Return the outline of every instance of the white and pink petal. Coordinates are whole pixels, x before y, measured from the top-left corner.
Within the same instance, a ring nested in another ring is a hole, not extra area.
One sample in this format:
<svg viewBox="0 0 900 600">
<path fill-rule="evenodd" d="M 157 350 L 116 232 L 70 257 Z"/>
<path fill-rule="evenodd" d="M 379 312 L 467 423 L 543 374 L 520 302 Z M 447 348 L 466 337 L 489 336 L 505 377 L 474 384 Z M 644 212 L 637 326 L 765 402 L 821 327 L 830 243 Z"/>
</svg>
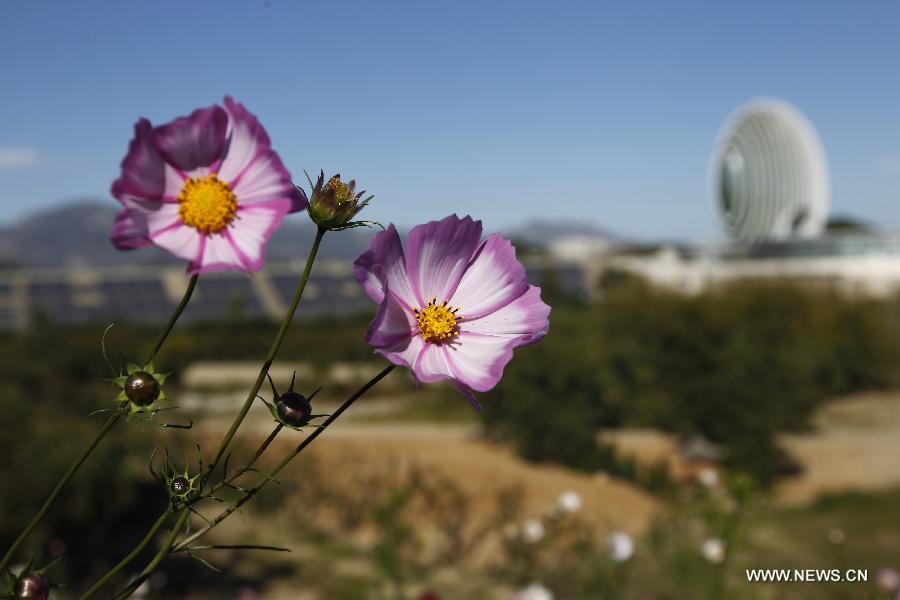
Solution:
<svg viewBox="0 0 900 600">
<path fill-rule="evenodd" d="M 378 303 L 384 301 L 385 287 L 389 287 L 398 302 L 411 308 L 420 304 L 413 293 L 407 273 L 407 268 L 403 250 L 399 235 L 394 225 L 390 224 L 387 228 L 374 236 L 369 250 L 363 253 L 354 263 L 354 275 L 371 299 Z"/>
<path fill-rule="evenodd" d="M 196 110 L 187 116 L 179 117 L 168 123 L 154 129 L 150 135 L 152 143 L 165 161 L 186 174 L 200 167 L 208 167 L 217 163 L 222 157 L 225 147 L 228 124 L 228 114 L 220 107 L 215 105 L 210 107 Z"/>
<path fill-rule="evenodd" d="M 202 236 L 201 249 L 196 258 L 190 262 L 187 271 L 190 275 L 225 270 L 247 270 L 241 257 L 235 246 L 227 236 L 219 234 Z"/>
<path fill-rule="evenodd" d="M 218 172 L 220 178 L 225 181 L 232 181 L 264 151 L 270 149 L 270 140 L 267 133 L 255 115 L 249 112 L 242 103 L 234 101 L 229 95 L 224 98 L 224 106 L 229 118 L 227 137 L 227 148 Z"/>
<path fill-rule="evenodd" d="M 393 344 L 387 346 L 375 348 L 375 352 L 381 355 L 394 364 L 405 367 L 412 368 L 421 352 L 423 351 L 426 344 L 419 335 L 415 335 L 408 338 L 400 340 Z"/>
<path fill-rule="evenodd" d="M 282 224 L 286 211 L 284 206 L 272 205 L 270 206 L 253 206 L 240 208 L 236 214 L 236 219 L 222 234 L 231 242 L 246 271 L 257 272 L 264 263 L 265 248 L 271 235 Z"/>
<path fill-rule="evenodd" d="M 149 237 L 154 244 L 167 251 L 179 258 L 191 261 L 196 260 L 202 252 L 205 236 L 195 229 L 183 224 L 179 221 L 171 226 L 165 227 L 150 233 Z"/>
<path fill-rule="evenodd" d="M 387 294 L 380 306 L 378 312 L 369 327 L 364 337 L 367 342 L 374 346 L 389 346 L 417 334 L 417 324 L 414 315 L 410 309 L 396 300 L 395 295 Z"/>
<path fill-rule="evenodd" d="M 520 296 L 505 306 L 493 312 L 475 319 L 469 319 L 468 314 L 460 324 L 460 331 L 484 335 L 501 336 L 515 336 L 517 346 L 526 345 L 538 341 L 548 333 L 550 308 L 540 297 L 541 289 L 535 286 L 528 286 L 527 290 Z"/>
<path fill-rule="evenodd" d="M 528 288 L 524 266 L 517 260 L 513 244 L 498 234 L 493 234 L 479 247 L 466 269 L 450 301 L 452 306 L 461 308 L 462 314 L 468 319 L 478 318 L 495 311 L 521 296 Z"/>
<path fill-rule="evenodd" d="M 228 182 L 236 197 L 239 205 L 247 205 L 268 202 L 281 199 L 290 199 L 290 213 L 305 209 L 308 205 L 308 201 L 304 192 L 293 184 L 289 174 L 274 151 L 266 149 L 232 180 L 222 179 Z"/>
<path fill-rule="evenodd" d="M 461 331 L 454 344 L 447 345 L 447 361 L 452 376 L 460 382 L 475 391 L 484 392 L 493 388 L 500 381 L 504 369 L 513 356 L 513 349 L 518 345 L 516 336 L 497 336 Z"/>
<path fill-rule="evenodd" d="M 113 228 L 110 237 L 113 244 L 118 250 L 129 250 L 148 246 L 153 244 L 149 238 L 146 219 L 141 218 L 135 219 L 131 211 L 124 209 L 117 214 Z"/>
<path fill-rule="evenodd" d="M 448 357 L 448 344 L 425 343 L 423 348 L 412 367 L 414 375 L 418 381 L 425 383 L 429 383 L 441 380 L 453 378 L 453 374 L 450 367 Z"/>
<path fill-rule="evenodd" d="M 111 187 L 111 192 L 113 196 L 121 201 L 126 198 L 159 199 L 164 195 L 165 185 L 165 162 L 151 141 L 152 126 L 148 120 L 142 118 L 134 126 L 134 136 L 130 142 L 128 150 L 121 163 L 121 176 L 114 181 Z"/>
<path fill-rule="evenodd" d="M 407 240 L 406 255 L 407 271 L 412 290 L 415 294 L 420 306 L 427 304 L 433 297 L 437 297 L 439 302 L 451 298 L 480 240 L 482 229 L 481 222 L 473 220 L 468 216 L 461 219 L 454 214 L 439 221 L 434 221 L 412 228 Z"/>
<path fill-rule="evenodd" d="M 140 248 L 154 243 L 153 238 L 154 233 L 180 224 L 177 205 L 168 204 L 159 202 L 128 199 L 123 201 L 125 209 L 118 215 L 111 234 L 111 239 L 115 247 L 121 250 Z"/>
</svg>

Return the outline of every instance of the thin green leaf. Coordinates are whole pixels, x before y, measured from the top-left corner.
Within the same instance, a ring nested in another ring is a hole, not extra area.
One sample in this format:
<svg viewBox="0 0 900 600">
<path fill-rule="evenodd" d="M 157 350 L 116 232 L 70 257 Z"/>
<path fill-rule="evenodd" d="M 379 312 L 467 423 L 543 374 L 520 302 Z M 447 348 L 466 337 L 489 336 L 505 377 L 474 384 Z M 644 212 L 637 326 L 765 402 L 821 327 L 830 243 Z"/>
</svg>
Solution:
<svg viewBox="0 0 900 600">
<path fill-rule="evenodd" d="M 287 552 L 291 554 L 292 550 L 288 548 L 263 545 L 243 544 L 238 544 L 236 545 L 211 545 L 195 546 L 185 549 L 186 552 L 211 549 L 240 550 L 260 550 L 282 552 Z"/>
<path fill-rule="evenodd" d="M 43 567 L 36 570 L 37 574 L 43 574 L 57 563 L 62 560 L 63 556 L 59 556 Z"/>
<path fill-rule="evenodd" d="M 234 511 L 240 510 L 239 508 L 230 502 L 224 499 L 214 495 L 209 495 L 208 498 L 215 500 L 229 507 Z"/>
<path fill-rule="evenodd" d="M 114 376 L 119 375 L 119 372 L 113 364 L 111 360 L 108 355 L 106 347 L 106 337 L 111 328 L 115 325 L 111 324 L 106 327 L 101 337 L 101 352 L 105 361 L 109 367 Z"/>
<path fill-rule="evenodd" d="M 193 554 L 187 551 L 187 555 L 196 560 L 208 568 L 215 572 L 220 573 L 221 571 L 206 560 L 199 556 Z"/>
<path fill-rule="evenodd" d="M 262 476 L 272 482 L 280 485 L 280 482 L 260 469 L 255 467 L 250 467 L 246 470 L 254 472 Z"/>
<path fill-rule="evenodd" d="M 206 522 L 209 526 L 213 526 L 212 521 L 206 517 L 201 513 L 188 504 L 189 505 L 185 505 L 187 509 L 198 516 Z"/>
</svg>

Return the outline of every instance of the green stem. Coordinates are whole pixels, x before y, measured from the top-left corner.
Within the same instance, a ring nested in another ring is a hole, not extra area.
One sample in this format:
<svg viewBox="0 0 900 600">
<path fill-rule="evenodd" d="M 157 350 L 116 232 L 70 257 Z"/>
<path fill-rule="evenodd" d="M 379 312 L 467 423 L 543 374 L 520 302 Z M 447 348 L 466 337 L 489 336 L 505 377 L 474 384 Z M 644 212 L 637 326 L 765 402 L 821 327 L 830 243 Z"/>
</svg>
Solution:
<svg viewBox="0 0 900 600">
<path fill-rule="evenodd" d="M 235 480 L 250 469 L 261 456 L 283 428 L 283 424 L 279 423 L 257 450 L 251 458 L 243 466 L 239 468 L 230 476 L 227 473 L 223 474 L 224 479 L 218 483 L 211 489 L 202 496 L 208 497 Z"/>
<path fill-rule="evenodd" d="M 734 511 L 726 522 L 722 537 L 725 548 L 725 554 L 722 561 L 715 568 L 710 596 L 710 600 L 716 600 L 719 598 L 726 597 L 727 588 L 726 583 L 727 568 L 731 558 L 736 540 L 738 528 L 743 517 L 745 506 L 745 500 L 739 497 Z"/>
<path fill-rule="evenodd" d="M 189 511 L 185 511 L 158 553 L 137 578 L 128 585 L 126 589 L 116 596 L 114 600 L 123 600 L 127 598 L 152 574 L 166 554 L 184 551 L 190 544 L 213 528 L 248 501 L 266 485 L 281 470 L 304 449 L 359 398 L 386 376 L 394 369 L 395 365 L 391 364 L 386 367 L 378 374 L 360 388 L 351 396 L 317 428 L 299 444 L 297 448 L 288 455 L 274 468 L 270 474 L 254 487 L 247 491 L 243 497 L 238 500 L 234 507 L 230 507 L 218 515 L 212 522 L 202 529 L 189 536 L 175 546 L 175 540 L 179 532 L 185 525 L 189 516 Z"/>
<path fill-rule="evenodd" d="M 215 453 L 205 472 L 207 476 L 213 473 L 246 416 L 264 382 L 270 367 L 278 352 L 307 285 L 320 244 L 327 230 L 320 227 L 317 232 L 308 256 L 306 264 L 294 296 L 260 370 L 258 377 L 239 412 Z M 152 573 L 164 557 L 168 554 L 175 542 L 179 531 L 189 519 L 189 511 L 185 510 L 169 537 L 155 557 L 147 566 L 139 577 L 128 586 L 118 597 L 127 598 L 136 587 Z M 203 495 L 208 496 L 211 492 L 207 492 Z"/>
<path fill-rule="evenodd" d="M 136 547 L 125 557 L 109 571 L 89 589 L 79 597 L 79 600 L 85 600 L 91 597 L 134 559 L 147 545 L 152 539 L 172 513 L 171 505 L 159 518 Z M 183 514 L 188 514 L 186 508 Z"/>
<path fill-rule="evenodd" d="M 16 551 L 44 517 L 53 503 L 84 462 L 115 424 L 121 414 L 117 411 L 110 416 L 93 441 L 70 467 L 48 497 L 38 512 L 15 541 L 0 561 L 0 573 L 5 569 Z M 171 316 L 165 328 L 154 345 L 145 364 L 151 362 L 166 340 L 169 334 L 190 300 L 199 275 L 193 275 L 190 280 L 184 295 Z"/>
<path fill-rule="evenodd" d="M 174 535 L 170 534 L 169 538 L 163 545 L 164 551 L 157 555 L 154 559 L 136 579 L 130 583 L 126 589 L 117 598 L 127 598 L 155 569 L 164 556 L 171 552 L 178 532 L 184 525 L 186 521 L 183 514 L 173 531 Z M 280 422 L 256 451 L 249 461 L 232 475 L 221 482 L 205 493 L 203 497 L 208 497 L 241 475 L 252 467 L 284 427 Z M 185 508 L 185 513 L 190 512 Z"/>
<path fill-rule="evenodd" d="M 264 382 L 270 367 L 277 355 L 308 281 L 321 241 L 327 230 L 319 227 L 307 260 L 306 265 L 291 303 L 284 317 L 259 373 L 258 377 L 245 402 L 222 441 L 206 472 L 211 474 L 222 457 L 247 414 Z"/>
<path fill-rule="evenodd" d="M 391 364 L 386 367 L 374 377 L 360 388 L 352 395 L 332 414 L 291 452 L 276 465 L 273 470 L 256 485 L 245 492 L 244 496 L 238 499 L 233 507 L 229 507 L 217 516 L 205 527 L 194 533 L 178 544 L 174 551 L 178 552 L 184 550 L 187 546 L 206 533 L 252 498 L 257 493 L 310 444 L 332 423 L 358 399 L 394 369 L 395 365 Z"/>
<path fill-rule="evenodd" d="M 186 307 L 192 295 L 198 279 L 199 275 L 195 274 L 190 279 L 186 290 L 180 302 L 171 316 L 165 328 L 162 332 L 152 348 L 144 365 L 152 362 L 166 340 L 180 316 Z"/>
<path fill-rule="evenodd" d="M 115 600 L 127 598 L 155 571 L 161 561 L 171 550 L 180 532 L 188 522 L 190 515 L 190 510 L 185 506 L 182 513 L 164 542 L 162 547 L 139 575 L 138 577 L 131 581 L 125 589 L 115 596 Z"/>
<path fill-rule="evenodd" d="M 41 508 L 14 542 L 0 561 L 0 571 L 4 571 L 9 562 L 21 545 L 43 518 L 62 491 L 91 453 L 99 444 L 110 429 L 114 426 L 121 414 L 117 410 L 109 418 L 89 445 L 69 468 L 47 498 Z"/>
</svg>

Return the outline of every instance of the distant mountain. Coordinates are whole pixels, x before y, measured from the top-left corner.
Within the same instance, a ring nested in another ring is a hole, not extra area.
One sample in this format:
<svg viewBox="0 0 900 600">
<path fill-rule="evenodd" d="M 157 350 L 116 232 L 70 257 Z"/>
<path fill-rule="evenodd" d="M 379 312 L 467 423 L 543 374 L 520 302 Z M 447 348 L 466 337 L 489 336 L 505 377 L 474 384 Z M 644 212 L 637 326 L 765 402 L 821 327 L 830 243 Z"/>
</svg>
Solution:
<svg viewBox="0 0 900 600">
<path fill-rule="evenodd" d="M 873 224 L 855 216 L 846 214 L 831 215 L 826 224 L 826 231 L 831 232 L 856 233 L 870 233 L 874 232 L 876 228 Z"/>
<path fill-rule="evenodd" d="M 14 224 L 0 228 L 0 266 L 41 267 L 58 267 L 82 265 L 105 266 L 131 264 L 176 264 L 180 262 L 163 251 L 153 247 L 127 252 L 118 251 L 110 244 L 109 235 L 119 206 L 114 202 L 97 199 L 78 199 L 31 215 Z M 623 241 L 620 237 L 594 225 L 557 221 L 533 221 L 503 233 L 521 245 L 541 251 L 574 240 L 581 242 L 594 240 L 600 243 L 615 244 Z M 304 260 L 315 234 L 314 227 L 304 216 L 293 216 L 271 237 L 266 254 L 268 261 Z M 352 261 L 368 247 L 375 230 L 359 228 L 325 237 L 319 257 Z"/>
<path fill-rule="evenodd" d="M 176 264 L 178 261 L 165 252 L 152 247 L 126 252 L 117 251 L 110 243 L 109 236 L 118 208 L 114 203 L 95 199 L 79 199 L 32 215 L 10 226 L 0 228 L 0 265 L 28 267 L 55 267 L 81 265 L 106 266 L 124 264 Z M 290 260 L 305 257 L 315 235 L 314 227 L 304 218 L 289 219 L 272 237 L 267 249 L 267 260 Z M 338 236 L 326 236 L 319 254 L 321 258 L 354 259 L 367 248 L 374 232 L 366 227 L 343 232 Z"/>
</svg>

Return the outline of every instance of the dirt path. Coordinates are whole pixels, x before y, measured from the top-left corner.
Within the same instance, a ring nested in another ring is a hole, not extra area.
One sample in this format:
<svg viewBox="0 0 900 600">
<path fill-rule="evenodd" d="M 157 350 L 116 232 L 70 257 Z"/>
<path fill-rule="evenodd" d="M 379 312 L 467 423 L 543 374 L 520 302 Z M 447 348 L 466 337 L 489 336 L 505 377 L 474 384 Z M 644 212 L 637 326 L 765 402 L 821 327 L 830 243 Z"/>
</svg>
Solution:
<svg viewBox="0 0 900 600">
<path fill-rule="evenodd" d="M 776 496 L 785 503 L 794 504 L 810 502 L 823 493 L 856 490 L 864 491 L 900 486 L 900 393 L 865 394 L 835 401 L 823 409 L 816 417 L 814 432 L 803 435 L 786 435 L 782 437 L 783 445 L 806 469 L 801 475 L 784 481 L 776 488 Z"/>
<path fill-rule="evenodd" d="M 802 474 L 785 479 L 776 486 L 773 497 L 781 503 L 794 505 L 812 502 L 821 494 L 854 490 L 865 491 L 900 486 L 900 392 L 863 394 L 835 400 L 821 409 L 813 420 L 813 429 L 807 434 L 783 434 L 779 439 L 785 450 L 804 467 Z M 677 462 L 677 444 L 672 437 L 656 431 L 624 429 L 605 433 L 604 438 L 613 443 L 625 454 L 633 456 L 646 465 L 661 461 Z"/>
<path fill-rule="evenodd" d="M 509 449 L 477 440 L 477 425 L 442 423 L 395 423 L 390 420 L 423 399 L 421 393 L 404 390 L 403 381 L 396 379 L 387 385 L 388 394 L 365 399 L 327 434 L 328 442 L 316 444 L 317 453 L 341 455 L 351 451 L 359 452 L 361 462 L 391 459 L 440 470 L 476 496 L 503 486 L 520 485 L 525 489 L 528 506 L 535 511 L 545 511 L 562 491 L 572 489 L 585 498 L 585 513 L 596 513 L 598 521 L 613 523 L 626 530 L 642 529 L 654 511 L 655 503 L 646 495 L 626 483 L 582 474 L 559 467 L 528 464 L 518 459 Z M 823 493 L 851 490 L 871 490 L 900 485 L 900 393 L 863 394 L 833 401 L 817 413 L 810 434 L 787 434 L 779 437 L 784 448 L 805 467 L 803 473 L 779 483 L 774 497 L 787 504 L 808 503 Z M 625 454 L 632 455 L 645 464 L 669 463 L 678 473 L 677 445 L 671 436 L 656 431 L 625 429 L 602 433 Z M 185 390 L 179 402 L 184 406 L 224 418 L 244 401 L 242 392 L 209 392 Z M 201 387 L 211 382 L 220 383 L 226 372 L 237 382 L 251 377 L 240 365 L 196 365 L 187 382 Z M 351 364 L 336 370 L 332 378 L 346 383 L 366 375 L 365 368 Z M 289 379 L 293 366 L 278 365 L 273 369 L 280 380 Z M 270 428 L 270 421 L 257 410 L 255 419 L 261 430 Z M 322 410 L 331 408 L 326 397 Z"/>
<path fill-rule="evenodd" d="M 470 426 L 396 425 L 363 426 L 338 424 L 328 434 L 328 440 L 315 449 L 321 455 L 347 456 L 349 452 L 365 460 L 396 460 L 401 464 L 415 465 L 444 475 L 453 481 L 472 498 L 492 498 L 501 489 L 515 487 L 522 489 L 525 512 L 537 516 L 552 510 L 561 492 L 576 491 L 585 503 L 580 516 L 595 523 L 601 530 L 621 529 L 631 533 L 641 532 L 658 509 L 657 502 L 648 494 L 627 483 L 601 475 L 590 475 L 553 465 L 529 464 L 518 458 L 509 447 L 484 442 L 476 437 L 477 428 Z"/>
</svg>

